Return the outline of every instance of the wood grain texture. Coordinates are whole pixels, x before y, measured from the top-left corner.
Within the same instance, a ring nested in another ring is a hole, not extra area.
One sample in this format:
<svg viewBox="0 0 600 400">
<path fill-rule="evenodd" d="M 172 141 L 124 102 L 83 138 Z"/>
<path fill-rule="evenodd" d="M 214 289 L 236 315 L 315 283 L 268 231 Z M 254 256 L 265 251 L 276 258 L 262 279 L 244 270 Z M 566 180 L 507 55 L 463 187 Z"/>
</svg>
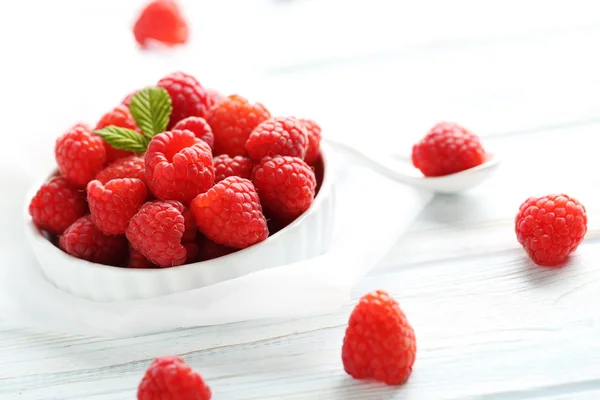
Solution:
<svg viewBox="0 0 600 400">
<path fill-rule="evenodd" d="M 412 11 L 404 7 L 386 16 L 373 35 L 386 38 L 373 47 L 358 35 L 332 53 L 328 51 L 340 40 L 332 35 L 312 54 L 309 47 L 324 39 L 318 30 L 290 37 L 291 43 L 305 44 L 300 55 L 286 47 L 278 59 L 270 49 L 257 58 L 269 84 L 264 99 L 278 112 L 302 113 L 323 121 L 329 135 L 359 140 L 369 136 L 372 142 L 403 150 L 434 122 L 445 118 L 460 121 L 485 137 L 485 145 L 503 158 L 503 165 L 493 180 L 462 196 L 436 196 L 411 229 L 389 253 L 376 270 L 355 288 L 353 301 L 335 313 L 294 320 L 258 321 L 182 330 L 128 339 L 110 339 L 57 335 L 0 324 L 0 399 L 134 399 L 138 383 L 152 358 L 166 354 L 180 354 L 208 380 L 216 399 L 375 399 L 600 399 L 600 310 L 595 303 L 600 289 L 600 229 L 596 164 L 599 122 L 600 60 L 593 50 L 600 39 L 600 18 L 590 2 L 572 2 L 569 7 L 545 1 L 507 1 L 489 7 L 476 0 L 463 0 L 450 6 L 443 1 L 420 1 Z M 401 388 L 351 380 L 343 371 L 340 354 L 345 325 L 352 307 L 363 292 L 383 287 L 399 300 L 417 334 L 418 354 L 412 378 Z M 590 215 L 587 239 L 564 269 L 547 269 L 534 266 L 519 247 L 513 232 L 514 215 L 525 197 L 565 191 L 584 202 Z M 318 1 L 270 9 L 263 17 L 294 33 L 293 18 L 314 16 Z M 363 9 L 352 3 L 341 25 L 350 33 Z M 104 9 L 116 12 L 122 1 L 110 0 L 89 8 L 90 15 Z M 327 14 L 323 11 L 312 22 L 324 28 Z M 439 12 L 428 25 L 419 23 L 438 7 Z M 320 10 L 335 10 L 331 1 Z M 461 11 L 469 8 L 479 19 Z"/>
</svg>

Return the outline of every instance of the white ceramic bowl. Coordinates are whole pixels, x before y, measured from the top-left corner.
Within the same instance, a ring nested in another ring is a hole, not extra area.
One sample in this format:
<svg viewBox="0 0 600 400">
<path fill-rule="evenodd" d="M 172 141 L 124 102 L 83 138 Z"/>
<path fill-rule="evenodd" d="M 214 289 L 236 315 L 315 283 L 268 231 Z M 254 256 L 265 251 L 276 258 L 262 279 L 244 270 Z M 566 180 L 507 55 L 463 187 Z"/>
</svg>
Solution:
<svg viewBox="0 0 600 400">
<path fill-rule="evenodd" d="M 70 256 L 53 245 L 34 225 L 28 212 L 28 204 L 45 179 L 33 187 L 27 198 L 25 210 L 26 233 L 34 253 L 46 278 L 57 287 L 76 296 L 96 301 L 113 301 L 156 297 L 202 287 L 242 276 L 257 271 L 304 260 L 323 254 L 329 248 L 333 229 L 334 210 L 333 195 L 333 177 L 334 169 L 331 157 L 331 150 L 323 143 L 322 148 L 324 168 L 324 175 L 321 188 L 310 208 L 292 223 L 263 242 L 228 255 L 208 261 L 161 269 L 133 269 L 114 267 L 93 263 Z"/>
</svg>

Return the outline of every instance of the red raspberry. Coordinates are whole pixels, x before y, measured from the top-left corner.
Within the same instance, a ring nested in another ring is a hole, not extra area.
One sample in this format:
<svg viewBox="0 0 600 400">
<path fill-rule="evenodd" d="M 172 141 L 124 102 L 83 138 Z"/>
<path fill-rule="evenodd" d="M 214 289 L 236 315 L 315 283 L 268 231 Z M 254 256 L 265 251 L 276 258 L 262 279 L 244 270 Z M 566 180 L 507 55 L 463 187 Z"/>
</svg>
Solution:
<svg viewBox="0 0 600 400">
<path fill-rule="evenodd" d="M 191 210 L 187 208 L 183 213 L 184 221 L 185 225 L 185 229 L 184 233 L 182 237 L 182 242 L 192 242 L 196 240 L 197 230 L 195 219 Z"/>
<path fill-rule="evenodd" d="M 142 11 L 134 24 L 133 31 L 135 39 L 142 48 L 147 48 L 152 41 L 156 41 L 168 46 L 173 46 L 187 43 L 189 36 L 189 32 L 187 23 L 182 14 L 176 2 L 172 0 L 156 0 L 149 3 Z"/>
<path fill-rule="evenodd" d="M 543 266 L 557 266 L 563 263 L 570 254 L 574 252 L 582 241 L 587 231 L 587 216 L 585 207 L 577 200 L 565 194 L 552 194 L 544 197 L 531 197 L 522 204 L 515 219 L 515 229 L 518 240 L 532 260 L 537 264 Z"/>
<path fill-rule="evenodd" d="M 93 223 L 90 214 L 80 218 L 65 230 L 59 241 L 59 245 L 61 249 L 72 256 L 92 262 L 106 265 L 121 266 L 127 255 L 127 241 L 124 235 L 104 235 Z"/>
<path fill-rule="evenodd" d="M 199 374 L 191 369 L 184 361 L 181 357 L 173 356 L 163 356 L 157 358 L 151 363 L 138 387 L 137 400 L 210 400 L 212 395 L 210 389 Z"/>
<path fill-rule="evenodd" d="M 172 111 L 168 128 L 171 129 L 176 123 L 185 118 L 192 116 L 204 117 L 208 110 L 209 106 L 207 94 L 198 81 L 190 75 L 180 72 L 175 72 L 165 77 L 158 82 L 157 86 L 165 89 L 171 98 L 172 102 Z"/>
<path fill-rule="evenodd" d="M 259 162 L 263 157 L 284 156 L 289 156 L 304 159 L 308 146 L 308 138 L 305 126 L 298 119 L 287 117 L 275 117 L 263 122 L 255 128 L 249 137 L 246 146 L 249 156 L 255 162 Z"/>
<path fill-rule="evenodd" d="M 139 91 L 140 90 L 135 90 L 127 95 L 122 101 L 121 104 L 129 108 L 131 101 L 132 97 L 138 93 Z"/>
<path fill-rule="evenodd" d="M 142 253 L 137 250 L 132 246 L 129 246 L 129 260 L 127 266 L 129 268 L 145 269 L 152 268 L 160 268 L 154 264 L 147 259 Z"/>
<path fill-rule="evenodd" d="M 418 143 L 413 146 L 412 157 L 413 165 L 420 170 L 426 176 L 434 177 L 448 175 L 478 166 L 485 161 L 486 155 L 478 137 L 469 131 L 453 123 L 444 122 L 436 124 L 425 137 Z"/>
<path fill-rule="evenodd" d="M 45 230 L 53 234 L 59 235 L 78 219 L 87 213 L 87 207 L 84 195 L 78 189 L 68 182 L 65 178 L 58 176 L 43 184 L 31 201 L 29 207 L 29 214 L 31 215 L 33 223 L 40 229 Z"/>
<path fill-rule="evenodd" d="M 210 147 L 203 141 L 195 137 L 192 132 L 175 130 L 162 133 L 153 137 L 148 146 L 145 157 L 146 173 L 146 180 L 150 189 L 157 198 L 168 200 L 176 200 L 188 204 L 195 196 L 208 190 L 214 184 L 214 169 Z"/>
<path fill-rule="evenodd" d="M 198 117 L 189 117 L 183 119 L 173 126 L 173 130 L 188 130 L 194 133 L 196 137 L 206 142 L 210 147 L 212 151 L 214 144 L 214 136 L 210 127 L 204 118 Z"/>
<path fill-rule="evenodd" d="M 78 187 L 85 188 L 88 182 L 93 179 L 98 172 L 103 168 L 106 160 L 106 152 L 103 139 L 80 127 L 78 127 L 68 131 L 56 140 L 55 151 L 55 156 L 59 171 L 65 178 Z"/>
<path fill-rule="evenodd" d="M 97 174 L 95 178 L 104 184 L 113 179 L 130 178 L 134 178 L 139 179 L 145 182 L 145 165 L 144 158 L 141 156 L 133 155 L 119 159 L 110 164 Z"/>
<path fill-rule="evenodd" d="M 208 111 L 206 119 L 212 130 L 215 138 L 214 153 L 216 155 L 226 154 L 232 157 L 240 155 L 243 156 L 247 155 L 246 142 L 254 129 L 262 122 L 270 118 L 270 112 L 260 103 L 253 104 L 241 96 L 233 95 L 228 97 Z"/>
<path fill-rule="evenodd" d="M 144 204 L 130 221 L 126 234 L 130 244 L 143 254 L 151 262 L 161 267 L 169 267 L 185 264 L 187 255 L 185 247 L 181 244 L 185 229 L 185 221 L 184 217 L 185 207 L 178 201 L 152 201 Z"/>
<path fill-rule="evenodd" d="M 129 129 L 139 131 L 135 121 L 132 116 L 127 106 L 121 104 L 111 111 L 103 115 L 96 125 L 95 130 L 99 130 L 108 126 L 115 126 Z M 105 143 L 107 158 L 107 163 L 133 154 L 132 152 L 128 152 L 120 149 L 116 149 L 109 145 L 108 143 L 104 142 Z"/>
<path fill-rule="evenodd" d="M 219 92 L 214 89 L 208 88 L 205 89 L 208 97 L 208 101 L 209 109 L 226 99 L 226 97 L 224 96 Z"/>
<path fill-rule="evenodd" d="M 87 198 L 93 222 L 104 234 L 110 235 L 123 234 L 126 232 L 129 221 L 137 212 L 145 201 L 146 197 L 146 187 L 143 181 L 138 179 L 125 178 L 121 179 L 113 179 L 104 185 L 100 181 L 96 180 L 91 181 L 87 187 Z"/>
<path fill-rule="evenodd" d="M 342 352 L 342 358 L 345 371 L 356 379 L 364 379 L 371 378 L 389 385 L 397 385 L 406 382 L 411 374 L 416 355 L 416 341 L 414 331 L 397 302 L 384 291 L 377 290 L 362 297 L 350 316 L 343 343 Z"/>
<path fill-rule="evenodd" d="M 213 160 L 215 171 L 215 183 L 219 182 L 229 176 L 238 176 L 244 178 L 249 179 L 252 171 L 253 165 L 252 161 L 248 157 L 239 156 L 231 157 L 225 154 L 213 158 Z"/>
<path fill-rule="evenodd" d="M 70 128 L 68 129 L 70 130 L 78 128 L 81 128 L 89 132 L 91 132 L 91 130 L 90 126 L 86 123 L 82 122 L 79 122 L 75 124 Z"/>
<path fill-rule="evenodd" d="M 194 215 L 199 230 L 207 237 L 217 243 L 236 248 L 244 248 L 265 240 L 268 236 L 268 231 L 266 219 L 262 213 L 262 209 L 258 195 L 251 181 L 237 177 L 228 177 L 214 186 L 205 193 L 198 195 L 192 202 L 190 207 Z"/>
<path fill-rule="evenodd" d="M 230 247 L 219 244 L 209 239 L 202 235 L 198 235 L 197 243 L 199 251 L 197 257 L 197 261 L 201 262 L 210 260 L 233 253 L 239 250 Z"/>
<path fill-rule="evenodd" d="M 311 165 L 315 164 L 318 159 L 320 155 L 321 128 L 315 121 L 308 119 L 301 119 L 301 121 L 305 127 L 307 131 L 308 137 L 308 146 L 305 158 L 304 159 L 307 164 Z"/>
<path fill-rule="evenodd" d="M 266 212 L 285 221 L 293 220 L 309 208 L 313 201 L 315 195 L 316 181 L 314 172 L 304 161 L 299 158 L 284 156 L 266 157 L 254 168 L 252 180 L 259 194 Z"/>
</svg>

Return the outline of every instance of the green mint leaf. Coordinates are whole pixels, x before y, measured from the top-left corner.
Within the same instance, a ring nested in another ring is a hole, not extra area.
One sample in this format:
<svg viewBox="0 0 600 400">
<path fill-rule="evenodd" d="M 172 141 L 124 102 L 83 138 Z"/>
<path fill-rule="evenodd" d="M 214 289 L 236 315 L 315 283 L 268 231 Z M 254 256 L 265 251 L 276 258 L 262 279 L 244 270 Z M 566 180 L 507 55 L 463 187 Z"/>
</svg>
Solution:
<svg viewBox="0 0 600 400">
<path fill-rule="evenodd" d="M 94 131 L 94 133 L 100 136 L 110 145 L 114 148 L 132 152 L 140 154 L 146 151 L 147 146 L 150 140 L 136 131 L 115 126 L 109 126 L 102 129 Z"/>
<path fill-rule="evenodd" d="M 156 135 L 165 131 L 172 111 L 172 106 L 171 99 L 168 93 L 165 89 L 156 87 L 149 87 L 141 90 L 132 97 L 129 108 L 132 115 L 138 126 L 146 137 L 151 138 Z"/>
</svg>

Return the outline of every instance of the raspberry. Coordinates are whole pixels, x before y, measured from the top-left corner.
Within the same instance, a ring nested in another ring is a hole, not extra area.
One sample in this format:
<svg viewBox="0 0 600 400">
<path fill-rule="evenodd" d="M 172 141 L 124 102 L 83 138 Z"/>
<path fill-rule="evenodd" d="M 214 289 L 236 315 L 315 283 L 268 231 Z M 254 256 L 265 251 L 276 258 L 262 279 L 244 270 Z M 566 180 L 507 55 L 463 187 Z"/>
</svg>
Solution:
<svg viewBox="0 0 600 400">
<path fill-rule="evenodd" d="M 51 179 L 42 185 L 30 202 L 29 210 L 33 223 L 40 229 L 45 230 L 53 234 L 59 235 L 78 219 L 87 213 L 87 207 L 84 195 L 63 177 L 58 176 Z"/>
<path fill-rule="evenodd" d="M 144 255 L 151 262 L 161 267 L 170 267 L 184 264 L 186 260 L 186 249 L 181 243 L 185 231 L 184 206 L 178 201 L 152 201 L 144 204 L 130 221 L 126 233 L 127 238 L 132 246 Z"/>
<path fill-rule="evenodd" d="M 137 395 L 137 400 L 168 400 L 172 399 L 181 400 L 210 400 L 212 395 L 210 389 L 199 374 L 192 370 L 190 366 L 186 364 L 182 358 L 177 356 L 163 356 L 157 358 L 151 363 L 139 385 Z"/>
<path fill-rule="evenodd" d="M 68 130 L 76 129 L 77 128 L 81 128 L 89 132 L 91 132 L 91 130 L 90 126 L 86 123 L 82 122 L 79 122 L 75 124 Z"/>
<path fill-rule="evenodd" d="M 223 101 L 226 97 L 224 96 L 219 92 L 214 89 L 208 88 L 205 89 L 208 99 L 208 103 L 209 109 Z"/>
<path fill-rule="evenodd" d="M 186 209 L 182 214 L 184 218 L 185 229 L 182 238 L 182 242 L 191 242 L 196 240 L 197 228 L 195 220 L 193 214 L 190 209 Z"/>
<path fill-rule="evenodd" d="M 180 72 L 175 72 L 165 77 L 158 82 L 157 86 L 165 89 L 168 93 L 172 101 L 172 111 L 168 128 L 171 129 L 176 123 L 185 118 L 192 116 L 204 117 L 208 110 L 209 106 L 207 94 L 198 81 L 190 75 Z"/>
<path fill-rule="evenodd" d="M 305 127 L 307 131 L 308 137 L 308 146 L 306 154 L 304 158 L 305 162 L 310 165 L 315 164 L 318 159 L 320 155 L 321 128 L 315 121 L 308 119 L 301 119 L 301 121 Z"/>
<path fill-rule="evenodd" d="M 104 235 L 93 223 L 90 214 L 80 218 L 65 230 L 59 241 L 59 245 L 61 249 L 72 256 L 92 262 L 106 265 L 121 266 L 127 255 L 127 241 L 124 235 Z"/>
<path fill-rule="evenodd" d="M 239 250 L 230 247 L 219 244 L 209 239 L 202 235 L 199 235 L 197 240 L 198 246 L 199 251 L 197 257 L 197 261 L 201 262 L 210 260 L 233 253 Z"/>
<path fill-rule="evenodd" d="M 142 253 L 137 250 L 131 245 L 129 248 L 129 260 L 127 266 L 129 268 L 145 269 L 152 268 L 159 268 L 147 259 Z"/>
<path fill-rule="evenodd" d="M 198 195 L 192 202 L 190 207 L 193 213 L 199 230 L 208 238 L 219 244 L 236 248 L 244 248 L 265 240 L 268 236 L 268 231 L 266 219 L 262 213 L 262 209 L 258 195 L 251 181 L 237 177 L 228 177 L 214 186 L 205 193 Z"/>
<path fill-rule="evenodd" d="M 133 155 L 119 159 L 110 164 L 96 175 L 95 179 L 99 180 L 101 183 L 105 184 L 112 179 L 131 178 L 141 179 L 145 183 L 145 166 L 144 157 Z"/>
<path fill-rule="evenodd" d="M 252 180 L 260 196 L 262 204 L 267 212 L 275 217 L 288 221 L 295 219 L 310 207 L 315 195 L 316 181 L 314 172 L 304 161 L 299 158 L 284 156 L 266 157 L 254 168 Z"/>
<path fill-rule="evenodd" d="M 304 159 L 308 146 L 308 138 L 306 128 L 301 122 L 294 118 L 286 117 L 275 117 L 263 122 L 255 128 L 249 137 L 246 143 L 246 148 L 250 157 L 255 162 L 259 162 L 263 157 L 284 156 L 289 156 Z"/>
<path fill-rule="evenodd" d="M 214 148 L 214 155 L 226 154 L 232 157 L 240 155 L 243 156 L 247 155 L 246 142 L 254 129 L 262 122 L 270 118 L 270 112 L 260 103 L 253 104 L 241 96 L 233 95 L 226 98 L 208 111 L 206 119 L 212 129 L 215 141 Z"/>
<path fill-rule="evenodd" d="M 196 137 L 206 142 L 212 150 L 214 143 L 214 136 L 210 127 L 207 122 L 203 118 L 199 117 L 188 117 L 178 122 L 173 128 L 173 130 L 188 130 L 194 133 Z"/>
<path fill-rule="evenodd" d="M 93 179 L 98 172 L 102 169 L 106 160 L 106 152 L 103 139 L 98 136 L 93 134 L 81 127 L 77 127 L 69 130 L 56 140 L 55 151 L 55 156 L 59 171 L 66 179 L 79 188 L 85 188 L 88 182 Z"/>
<path fill-rule="evenodd" d="M 103 115 L 96 125 L 95 130 L 99 130 L 108 126 L 115 126 L 139 131 L 139 130 L 127 106 L 121 104 L 111 111 Z M 107 162 L 110 162 L 133 154 L 133 153 L 111 147 L 108 143 L 105 142 Z"/>
<path fill-rule="evenodd" d="M 133 31 L 135 39 L 142 48 L 147 48 L 151 41 L 157 41 L 168 46 L 173 46 L 187 43 L 189 36 L 189 32 L 187 23 L 182 14 L 176 2 L 172 0 L 156 0 L 149 3 L 142 11 L 134 24 Z"/>
<path fill-rule="evenodd" d="M 577 200 L 565 194 L 552 194 L 544 197 L 532 197 L 523 202 L 515 219 L 515 229 L 518 240 L 532 260 L 537 264 L 543 266 L 557 266 L 563 263 L 570 254 L 574 252 L 582 241 L 587 231 L 587 216 L 585 207 Z"/>
<path fill-rule="evenodd" d="M 249 179 L 252 171 L 253 165 L 250 159 L 246 157 L 240 156 L 231 157 L 225 154 L 213 158 L 213 160 L 215 171 L 215 183 L 216 183 L 230 176 L 236 176 Z"/>
<path fill-rule="evenodd" d="M 150 142 L 145 156 L 146 174 L 146 181 L 153 194 L 160 199 L 169 200 L 176 200 L 188 204 L 195 196 L 208 190 L 214 184 L 214 169 L 210 147 L 203 141 L 195 137 L 193 133 L 189 131 L 174 130 L 155 135 Z"/>
<path fill-rule="evenodd" d="M 404 383 L 410 376 L 416 355 L 416 341 L 414 331 L 397 302 L 384 291 L 377 290 L 362 297 L 350 316 L 343 343 L 342 352 L 342 359 L 345 371 L 355 379 L 364 379 L 371 378 L 389 385 L 396 385 Z"/>
<path fill-rule="evenodd" d="M 121 104 L 129 108 L 131 101 L 132 97 L 137 94 L 139 90 L 135 90 L 127 95 L 122 101 Z"/>
<path fill-rule="evenodd" d="M 138 179 L 125 178 L 121 179 L 113 179 L 104 185 L 100 181 L 96 180 L 91 181 L 87 187 L 87 198 L 93 223 L 105 234 L 110 235 L 123 234 L 126 232 L 129 221 L 136 213 L 145 201 L 146 197 L 146 187 L 143 181 Z"/>
<path fill-rule="evenodd" d="M 412 161 L 414 166 L 420 170 L 426 176 L 432 177 L 448 175 L 478 166 L 485 161 L 486 155 L 478 137 L 469 131 L 454 123 L 442 122 L 434 126 L 426 136 L 418 143 L 413 146 L 412 155 Z"/>
</svg>

